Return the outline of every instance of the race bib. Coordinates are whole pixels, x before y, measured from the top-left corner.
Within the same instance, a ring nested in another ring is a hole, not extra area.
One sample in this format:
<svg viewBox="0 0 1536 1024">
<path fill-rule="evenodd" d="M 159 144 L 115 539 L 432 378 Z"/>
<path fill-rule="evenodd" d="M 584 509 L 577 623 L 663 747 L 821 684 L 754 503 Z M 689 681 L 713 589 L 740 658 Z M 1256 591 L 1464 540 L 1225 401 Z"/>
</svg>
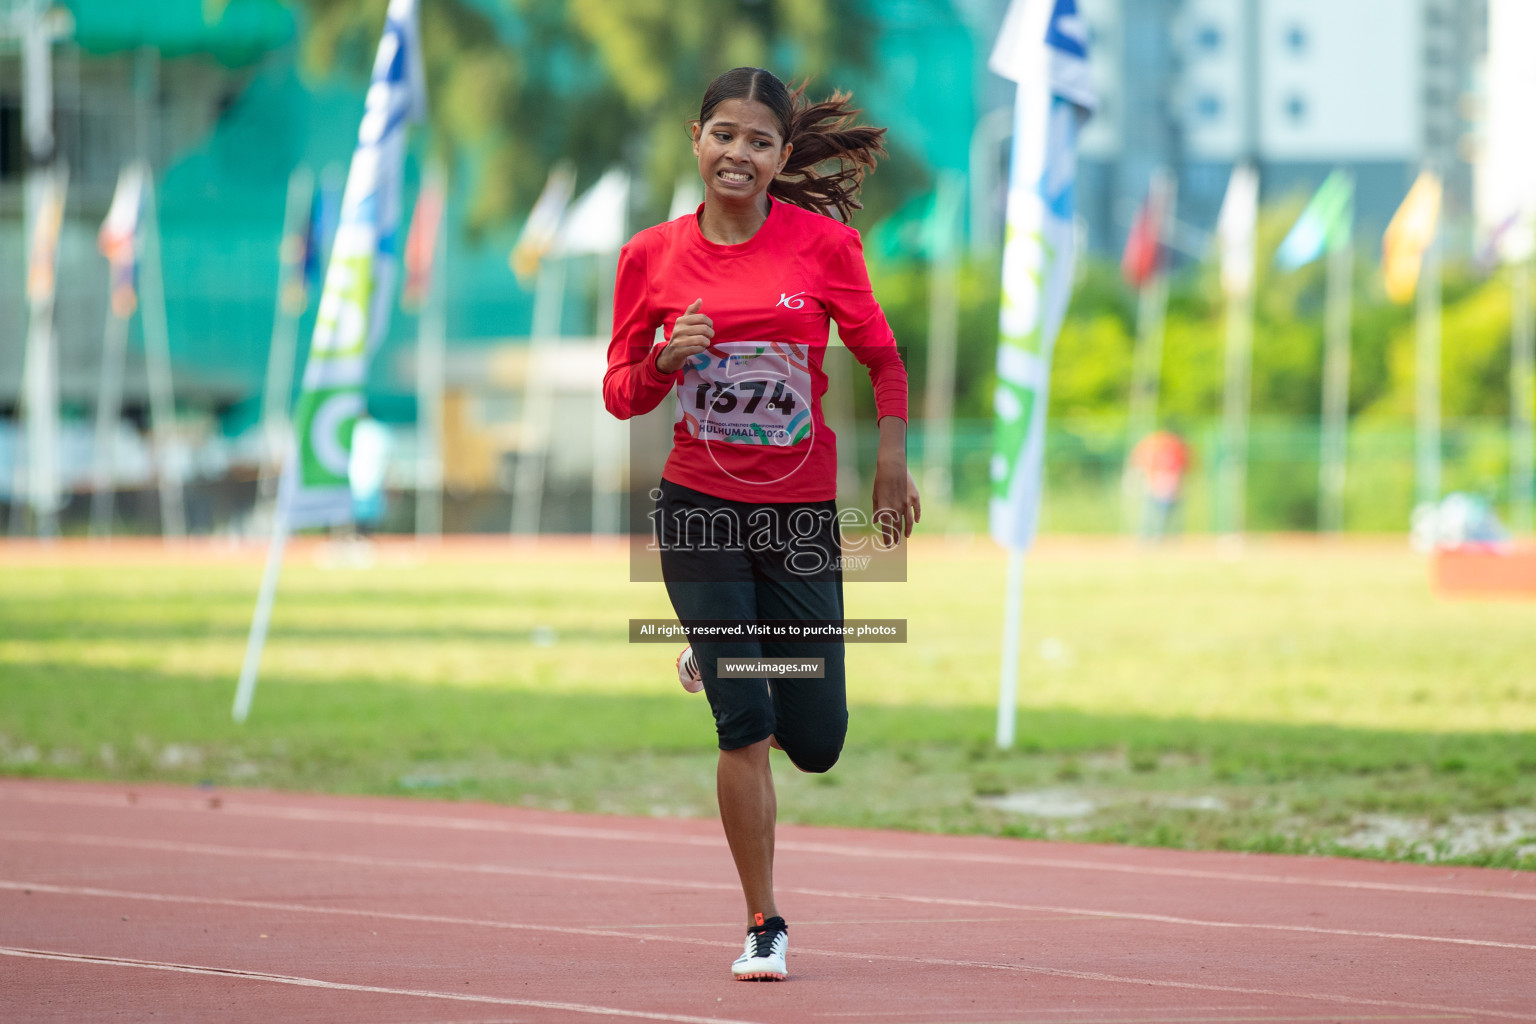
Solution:
<svg viewBox="0 0 1536 1024">
<path fill-rule="evenodd" d="M 717 344 L 691 358 L 685 367 L 683 380 L 677 387 L 677 411 L 675 422 L 682 423 L 689 434 L 705 441 L 790 447 L 812 437 L 810 364 L 808 347 L 767 341 L 744 341 Z"/>
</svg>

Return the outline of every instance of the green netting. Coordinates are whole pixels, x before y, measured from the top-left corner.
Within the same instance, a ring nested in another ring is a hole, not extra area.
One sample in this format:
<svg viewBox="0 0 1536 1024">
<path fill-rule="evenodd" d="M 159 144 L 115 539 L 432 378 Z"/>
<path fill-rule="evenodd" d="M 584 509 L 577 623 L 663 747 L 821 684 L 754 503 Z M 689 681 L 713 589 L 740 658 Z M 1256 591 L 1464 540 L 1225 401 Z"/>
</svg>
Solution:
<svg viewBox="0 0 1536 1024">
<path fill-rule="evenodd" d="M 278 0 L 60 0 L 75 17 L 74 40 L 90 54 L 108 54 L 152 46 L 165 58 L 205 53 L 232 67 L 246 66 L 293 39 L 296 30 L 294 12 Z"/>
</svg>

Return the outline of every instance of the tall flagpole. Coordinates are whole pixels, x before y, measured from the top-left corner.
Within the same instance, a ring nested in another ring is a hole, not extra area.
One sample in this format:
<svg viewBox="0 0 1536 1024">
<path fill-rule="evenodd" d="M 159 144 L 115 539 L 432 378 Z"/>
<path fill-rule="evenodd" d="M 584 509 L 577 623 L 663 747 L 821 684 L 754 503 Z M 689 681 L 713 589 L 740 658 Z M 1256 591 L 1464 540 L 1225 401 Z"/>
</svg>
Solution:
<svg viewBox="0 0 1536 1024">
<path fill-rule="evenodd" d="M 57 517 L 61 504 L 59 455 L 58 352 L 54 325 L 59 241 L 68 178 L 67 167 L 61 162 L 49 169 L 37 171 L 27 178 L 29 269 L 28 291 L 29 313 L 25 346 L 23 399 L 25 431 L 26 500 L 32 511 L 36 534 L 50 540 L 58 535 Z M 41 244 L 44 238 L 52 239 L 50 245 Z"/>
<path fill-rule="evenodd" d="M 139 305 L 136 284 L 144 226 L 144 186 L 151 173 L 147 163 L 141 160 L 128 164 L 120 174 L 111 204 L 97 236 L 98 247 L 108 260 L 108 304 L 97 402 L 93 460 L 93 485 L 90 531 L 92 539 L 108 539 L 112 531 L 116 485 L 115 441 L 120 425 L 129 319 Z"/>
<path fill-rule="evenodd" d="M 1533 408 L 1536 404 L 1536 257 L 1526 253 L 1512 268 L 1512 303 L 1510 402 L 1510 520 L 1513 531 L 1519 536 L 1530 536 L 1533 529 L 1533 487 L 1536 481 L 1536 436 L 1533 432 Z"/>
<path fill-rule="evenodd" d="M 142 308 L 146 362 L 151 408 L 151 429 L 156 456 L 163 535 L 167 540 L 180 540 L 186 537 L 185 512 L 182 485 L 180 452 L 175 436 L 174 404 L 163 279 L 162 256 L 156 190 L 152 176 L 147 176 L 145 182 L 145 254 L 143 263 Z"/>
<path fill-rule="evenodd" d="M 1425 250 L 1417 288 L 1416 323 L 1416 444 L 1415 505 L 1438 502 L 1441 495 L 1441 262 L 1440 230 L 1437 223 L 1431 240 Z"/>
<path fill-rule="evenodd" d="M 1219 508 L 1221 512 L 1220 534 L 1239 537 L 1246 529 L 1247 452 L 1251 401 L 1251 383 L 1254 305 L 1253 292 L 1250 288 L 1227 298 L 1226 319 L 1225 380 L 1223 395 L 1223 456 L 1221 464 Z"/>
<path fill-rule="evenodd" d="M 1138 291 L 1137 335 L 1133 351 L 1131 392 L 1127 428 L 1126 456 L 1122 492 L 1122 531 L 1130 534 L 1135 530 L 1137 506 L 1141 497 L 1133 469 L 1131 456 L 1140 440 L 1155 430 L 1157 425 L 1168 294 L 1168 275 L 1159 255 L 1152 276 Z M 1149 193 L 1149 206 L 1160 211 L 1155 244 L 1161 248 L 1166 233 L 1175 220 L 1177 199 L 1176 184 L 1164 169 L 1154 173 Z"/>
<path fill-rule="evenodd" d="M 1218 533 L 1232 540 L 1245 534 L 1253 342 L 1255 329 L 1255 294 L 1257 266 L 1255 251 L 1260 169 L 1259 123 L 1260 119 L 1259 85 L 1263 50 L 1260 44 L 1258 0 L 1242 0 L 1240 17 L 1243 59 L 1242 109 L 1243 163 L 1251 176 L 1248 196 L 1235 196 L 1229 183 L 1229 197 L 1245 199 L 1240 236 L 1244 251 L 1232 254 L 1240 280 L 1222 282 L 1227 285 L 1225 370 L 1223 400 L 1222 452 L 1216 504 Z M 1224 280 L 1229 254 L 1222 252 Z M 1236 184 L 1237 167 L 1231 182 Z"/>
<path fill-rule="evenodd" d="M 924 493 L 931 508 L 948 509 L 952 495 L 952 450 L 954 387 L 958 333 L 958 232 L 965 180 L 957 171 L 944 171 L 939 174 L 931 226 L 927 375 L 924 402 Z"/>
<path fill-rule="evenodd" d="M 301 165 L 290 172 L 280 252 L 279 285 L 263 395 L 261 429 L 264 445 L 258 485 L 258 500 L 264 503 L 274 501 L 278 473 L 290 440 L 292 428 L 290 415 L 299 323 L 305 305 L 286 292 L 296 286 L 307 291 L 308 282 L 304 281 L 306 253 L 292 250 L 299 240 L 308 237 L 307 222 L 312 216 L 314 193 L 314 173 L 309 167 Z"/>
<path fill-rule="evenodd" d="M 515 535 L 539 533 L 542 500 L 553 433 L 554 363 L 562 321 L 566 275 L 569 256 L 596 255 L 599 277 L 597 326 L 602 332 L 611 321 L 611 284 L 619 252 L 626 239 L 630 184 L 628 173 L 616 166 L 606 172 L 560 217 L 563 200 L 556 204 L 556 171 L 545 191 L 551 197 L 546 215 L 538 212 L 546 197 L 537 202 L 523 233 L 543 215 L 559 227 L 549 232 L 548 250 L 553 259 L 542 259 L 539 264 L 526 372 L 521 436 L 514 480 L 512 531 Z M 591 479 L 593 491 L 593 535 L 619 532 L 619 482 L 622 478 L 622 455 L 614 426 L 600 402 L 592 408 L 594 452 Z M 514 269 L 518 260 L 514 249 Z"/>
<path fill-rule="evenodd" d="M 1134 346 L 1127 442 L 1131 447 L 1154 429 L 1157 422 L 1168 287 L 1166 270 L 1159 255 L 1150 279 L 1138 290 L 1137 333 Z M 1154 175 L 1149 193 L 1149 206 L 1159 211 L 1155 244 L 1161 247 L 1166 233 L 1176 214 L 1176 186 L 1165 170 L 1159 169 Z"/>
<path fill-rule="evenodd" d="M 1017 700 L 1020 656 L 1024 573 L 1024 549 L 1011 548 L 1008 555 L 1004 608 L 1003 636 L 995 743 L 1000 750 L 1012 749 L 1016 736 Z"/>
<path fill-rule="evenodd" d="M 238 723 L 244 723 L 249 715 L 258 681 L 259 669 L 267 636 L 290 529 L 289 520 L 293 491 L 297 481 L 296 450 L 290 443 L 290 451 L 283 461 L 274 505 L 273 530 L 263 574 L 232 709 L 232 719 Z"/>
<path fill-rule="evenodd" d="M 443 450 L 447 299 L 447 198 L 444 172 L 438 164 L 431 170 L 437 195 L 442 196 L 443 209 L 437 224 L 426 303 L 418 324 L 417 376 L 418 444 L 416 471 L 416 533 L 419 540 L 441 539 L 443 507 Z"/>
<path fill-rule="evenodd" d="M 615 536 L 622 532 L 620 496 L 623 484 L 625 446 L 623 425 L 608 412 L 599 390 L 593 404 L 593 446 L 591 479 L 592 501 L 592 537 L 596 543 L 606 536 Z M 617 269 L 617 253 L 602 253 L 597 258 L 597 294 L 596 337 L 605 340 L 612 336 L 613 292 Z"/>
<path fill-rule="evenodd" d="M 1349 393 L 1353 273 L 1353 241 L 1346 228 L 1345 240 L 1330 243 L 1327 255 L 1327 281 L 1325 335 L 1321 420 L 1321 438 L 1318 523 L 1320 532 L 1334 535 L 1342 532 L 1347 449 L 1347 425 Z M 1351 177 L 1350 188 L 1353 195 L 1353 181 Z"/>
<path fill-rule="evenodd" d="M 112 532 L 116 486 L 115 441 L 121 416 L 121 403 L 129 320 L 119 314 L 110 301 L 104 331 L 102 365 L 97 400 L 94 439 L 90 536 L 94 539 L 108 539 Z"/>
<path fill-rule="evenodd" d="M 604 538 L 622 533 L 621 508 L 621 491 L 623 487 L 625 446 L 623 425 L 609 414 L 599 389 L 594 395 L 592 406 L 591 533 L 594 544 L 602 544 Z M 606 238 L 565 239 L 563 247 L 582 241 L 577 247 L 588 251 L 596 250 L 597 295 L 595 329 L 602 351 L 612 334 L 614 292 L 619 251 L 628 234 L 630 184 L 627 174 L 622 174 L 623 186 L 608 214 L 613 223 L 607 224 Z M 573 211 L 573 222 L 584 220 L 593 200 L 589 198 Z"/>
<path fill-rule="evenodd" d="M 1217 533 L 1228 538 L 1240 537 L 1246 528 L 1246 496 L 1247 454 L 1250 408 L 1256 262 L 1254 252 L 1259 186 L 1257 171 L 1251 161 L 1234 167 L 1217 226 L 1220 255 L 1220 275 L 1225 295 L 1226 332 L 1221 455 L 1217 479 Z"/>
<path fill-rule="evenodd" d="M 861 485 L 858 459 L 859 445 L 858 421 L 854 411 L 856 390 L 851 355 L 841 341 L 836 321 L 829 321 L 828 354 L 824 364 L 828 379 L 827 391 L 823 397 L 823 409 L 827 425 L 833 428 L 838 439 L 836 447 L 837 475 L 837 492 L 839 499 L 854 502 L 861 500 L 863 489 Z M 830 355 L 833 349 L 839 350 L 837 356 Z"/>
<path fill-rule="evenodd" d="M 16 495 L 14 509 L 24 503 L 30 506 L 37 535 L 46 538 L 56 537 L 60 495 L 58 456 L 59 417 L 57 343 L 54 330 L 58 251 L 68 174 L 67 165 L 57 159 L 54 131 L 52 49 L 56 26 L 48 16 L 48 0 L 22 0 L 19 13 L 22 54 L 23 139 L 27 165 L 24 187 L 25 244 L 28 248 L 28 327 L 25 345 L 23 400 L 26 448 L 16 467 L 26 466 L 25 493 Z M 12 511 L 12 533 L 19 532 L 20 516 Z M 38 244 L 44 238 L 51 240 L 51 252 Z"/>
<path fill-rule="evenodd" d="M 558 342 L 563 310 L 567 259 L 555 253 L 540 262 L 536 284 L 530 342 L 527 351 L 518 455 L 514 471 L 511 531 L 514 535 L 537 535 L 540 531 L 542 502 L 554 398 L 550 363 Z"/>
</svg>

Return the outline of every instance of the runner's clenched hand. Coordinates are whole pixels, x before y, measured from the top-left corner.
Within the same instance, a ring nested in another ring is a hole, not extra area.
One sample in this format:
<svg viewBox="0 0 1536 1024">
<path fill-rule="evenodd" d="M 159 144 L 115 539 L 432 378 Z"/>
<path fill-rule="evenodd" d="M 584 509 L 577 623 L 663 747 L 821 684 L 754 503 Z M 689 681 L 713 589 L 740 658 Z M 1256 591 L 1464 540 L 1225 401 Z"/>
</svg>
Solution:
<svg viewBox="0 0 1536 1024">
<path fill-rule="evenodd" d="M 921 511 L 920 497 L 914 480 L 903 464 L 877 464 L 873 493 L 873 505 L 875 521 L 879 528 L 882 543 L 887 549 L 896 546 L 902 538 L 910 538 L 913 528 L 920 519 Z"/>
<path fill-rule="evenodd" d="M 703 302 L 702 298 L 694 301 L 681 316 L 676 319 L 670 339 L 657 358 L 657 367 L 661 372 L 669 374 L 677 372 L 692 356 L 706 349 L 712 342 L 714 331 L 712 319 L 701 312 Z"/>
</svg>

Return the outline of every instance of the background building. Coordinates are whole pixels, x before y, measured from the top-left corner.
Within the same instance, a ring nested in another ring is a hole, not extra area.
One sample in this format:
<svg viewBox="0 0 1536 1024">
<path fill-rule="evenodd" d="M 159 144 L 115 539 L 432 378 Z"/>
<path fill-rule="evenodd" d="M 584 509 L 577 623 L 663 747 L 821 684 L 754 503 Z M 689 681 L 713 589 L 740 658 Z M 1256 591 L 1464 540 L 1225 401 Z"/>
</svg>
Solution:
<svg viewBox="0 0 1536 1024">
<path fill-rule="evenodd" d="M 1095 249 L 1108 252 L 1120 246 L 1154 167 L 1168 167 L 1179 180 L 1179 220 L 1204 230 L 1213 225 L 1233 162 L 1249 156 L 1259 164 L 1265 200 L 1311 192 L 1334 167 L 1349 168 L 1357 179 L 1357 223 L 1363 238 L 1378 236 L 1421 167 L 1436 166 L 1445 178 L 1449 249 L 1464 252 L 1471 246 L 1472 178 L 1469 143 L 1480 62 L 1487 48 L 1487 0 L 1087 0 L 1079 0 L 1095 46 L 1093 65 L 1105 105 L 1083 134 L 1084 186 L 1083 212 Z"/>
</svg>

